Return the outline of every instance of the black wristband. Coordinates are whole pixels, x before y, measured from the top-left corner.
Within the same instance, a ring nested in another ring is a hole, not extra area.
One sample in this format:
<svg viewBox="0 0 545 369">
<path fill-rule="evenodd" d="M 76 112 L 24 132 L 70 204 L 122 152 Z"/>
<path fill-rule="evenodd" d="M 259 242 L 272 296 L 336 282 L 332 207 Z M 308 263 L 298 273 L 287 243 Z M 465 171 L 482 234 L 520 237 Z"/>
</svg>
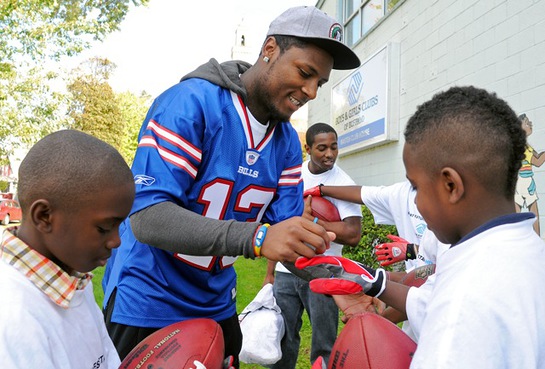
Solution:
<svg viewBox="0 0 545 369">
<path fill-rule="evenodd" d="M 359 283 L 362 285 L 363 291 L 366 295 L 373 297 L 378 297 L 384 291 L 387 278 L 387 275 L 385 270 L 381 268 L 375 270 L 370 268 L 366 268 L 374 277 L 374 281 L 371 283 L 367 282 Z"/>
<path fill-rule="evenodd" d="M 407 244 L 406 251 L 406 260 L 411 260 L 416 259 L 416 255 L 415 246 L 414 244 Z"/>
<path fill-rule="evenodd" d="M 321 197 L 323 197 L 322 187 L 325 185 L 321 183 L 317 186 L 319 187 L 319 192 Z"/>
</svg>

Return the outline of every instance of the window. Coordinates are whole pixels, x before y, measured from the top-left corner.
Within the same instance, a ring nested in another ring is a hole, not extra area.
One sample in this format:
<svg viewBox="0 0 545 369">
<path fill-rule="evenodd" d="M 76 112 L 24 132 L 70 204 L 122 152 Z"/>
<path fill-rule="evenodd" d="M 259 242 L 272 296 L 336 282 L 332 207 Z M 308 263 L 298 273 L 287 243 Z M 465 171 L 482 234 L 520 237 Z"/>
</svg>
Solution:
<svg viewBox="0 0 545 369">
<path fill-rule="evenodd" d="M 345 36 L 347 45 L 352 46 L 359 40 L 385 15 L 390 12 L 399 1 L 400 0 L 341 0 L 342 8 L 343 20 L 345 28 Z"/>
</svg>

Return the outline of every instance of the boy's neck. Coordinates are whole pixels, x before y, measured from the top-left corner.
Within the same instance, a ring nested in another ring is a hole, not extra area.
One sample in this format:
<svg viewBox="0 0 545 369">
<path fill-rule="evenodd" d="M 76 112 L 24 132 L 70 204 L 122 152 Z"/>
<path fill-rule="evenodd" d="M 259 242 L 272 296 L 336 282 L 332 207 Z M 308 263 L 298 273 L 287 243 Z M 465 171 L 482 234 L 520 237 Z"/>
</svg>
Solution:
<svg viewBox="0 0 545 369">
<path fill-rule="evenodd" d="M 32 231 L 34 227 L 26 225 L 23 220 L 20 226 L 17 227 L 17 231 L 13 234 L 26 244 L 30 248 L 34 250 L 54 263 L 70 275 L 74 275 L 74 270 L 65 265 L 59 260 L 54 256 L 50 252 L 46 245 L 46 241 L 40 236 L 42 234 Z"/>
<path fill-rule="evenodd" d="M 465 224 L 461 227 L 460 238 L 461 239 L 477 228 L 499 217 L 511 214 L 516 213 L 515 204 L 514 200 L 504 199 L 506 198 L 500 199 L 496 198 L 485 200 L 487 197 L 483 197 L 481 201 L 476 203 L 478 206 L 474 205 L 466 211 L 467 216 Z"/>
</svg>

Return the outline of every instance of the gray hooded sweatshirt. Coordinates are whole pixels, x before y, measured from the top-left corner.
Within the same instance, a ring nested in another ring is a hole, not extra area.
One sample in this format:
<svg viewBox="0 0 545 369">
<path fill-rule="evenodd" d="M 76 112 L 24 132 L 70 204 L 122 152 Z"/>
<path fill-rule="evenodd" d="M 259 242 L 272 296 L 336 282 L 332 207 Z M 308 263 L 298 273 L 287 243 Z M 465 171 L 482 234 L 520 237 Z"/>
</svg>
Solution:
<svg viewBox="0 0 545 369">
<path fill-rule="evenodd" d="M 259 223 L 251 223 L 232 220 L 218 220 L 204 217 L 188 210 L 172 202 L 161 202 L 131 215 L 130 220 L 132 229 L 136 238 L 141 242 L 170 252 L 201 256 L 242 256 L 254 259 L 253 242 L 253 237 Z M 230 61 L 220 64 L 213 58 L 207 63 L 202 65 L 192 72 L 182 77 L 180 82 L 190 78 L 201 78 L 239 94 L 246 101 L 247 93 L 240 79 L 240 75 L 250 68 L 251 64 L 241 61 Z M 196 229 L 205 229 L 207 232 L 195 232 Z"/>
</svg>

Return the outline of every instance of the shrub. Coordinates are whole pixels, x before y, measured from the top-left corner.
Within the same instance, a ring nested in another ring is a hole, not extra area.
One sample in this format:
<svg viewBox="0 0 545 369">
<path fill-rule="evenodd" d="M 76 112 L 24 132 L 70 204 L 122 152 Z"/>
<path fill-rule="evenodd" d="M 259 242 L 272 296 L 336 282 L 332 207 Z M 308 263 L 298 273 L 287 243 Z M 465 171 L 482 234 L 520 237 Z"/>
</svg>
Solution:
<svg viewBox="0 0 545 369">
<path fill-rule="evenodd" d="M 2 180 L 0 180 L 0 192 L 4 192 L 8 190 L 9 186 L 9 182 Z"/>
<path fill-rule="evenodd" d="M 398 235 L 397 230 L 395 226 L 391 225 L 383 225 L 375 224 L 374 219 L 369 209 L 364 204 L 362 207 L 362 236 L 358 245 L 354 247 L 346 246 L 343 249 L 343 256 L 360 262 L 371 267 L 376 268 L 380 267 L 373 252 L 374 245 L 386 242 L 391 242 L 387 237 L 388 234 Z M 399 269 L 399 265 L 404 263 L 398 263 L 391 266 L 386 267 L 387 270 L 393 270 L 394 266 L 396 271 Z"/>
</svg>

